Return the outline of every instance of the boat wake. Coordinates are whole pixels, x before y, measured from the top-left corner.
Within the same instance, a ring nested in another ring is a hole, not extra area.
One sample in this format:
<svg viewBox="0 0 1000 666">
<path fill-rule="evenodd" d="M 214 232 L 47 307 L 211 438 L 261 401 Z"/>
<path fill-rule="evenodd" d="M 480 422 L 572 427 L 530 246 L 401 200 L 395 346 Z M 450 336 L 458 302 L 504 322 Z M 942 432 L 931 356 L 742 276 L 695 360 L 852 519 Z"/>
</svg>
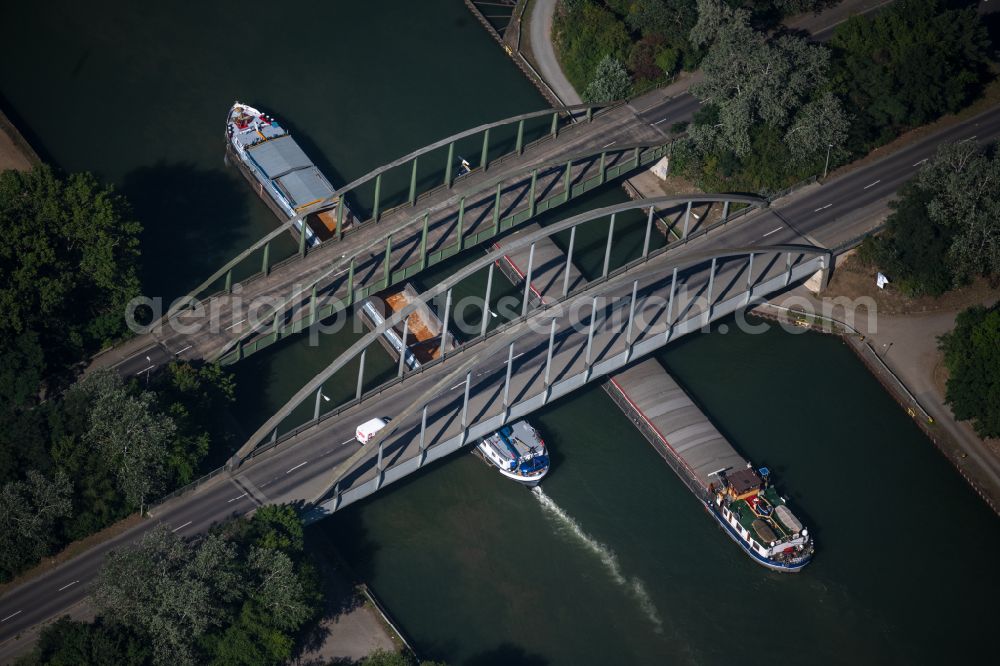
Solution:
<svg viewBox="0 0 1000 666">
<path fill-rule="evenodd" d="M 584 532 L 580 525 L 546 494 L 539 485 L 530 489 L 542 507 L 558 524 L 563 532 L 573 537 L 587 549 L 597 555 L 614 581 L 633 595 L 643 612 L 654 626 L 656 633 L 663 633 L 663 625 L 658 612 L 643 583 L 638 577 L 626 578 L 622 571 L 616 555 L 611 549 Z"/>
</svg>

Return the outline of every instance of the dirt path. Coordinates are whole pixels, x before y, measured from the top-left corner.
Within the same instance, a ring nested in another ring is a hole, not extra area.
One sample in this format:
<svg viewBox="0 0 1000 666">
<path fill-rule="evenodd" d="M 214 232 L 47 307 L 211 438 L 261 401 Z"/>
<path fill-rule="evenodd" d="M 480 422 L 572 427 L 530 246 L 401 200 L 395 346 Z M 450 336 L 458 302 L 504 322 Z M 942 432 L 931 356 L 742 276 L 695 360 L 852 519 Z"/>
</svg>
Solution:
<svg viewBox="0 0 1000 666">
<path fill-rule="evenodd" d="M 531 0 L 528 23 L 531 54 L 539 73 L 565 105 L 573 105 L 582 103 L 581 97 L 566 77 L 558 61 L 551 36 L 554 16 L 557 0 Z"/>
</svg>

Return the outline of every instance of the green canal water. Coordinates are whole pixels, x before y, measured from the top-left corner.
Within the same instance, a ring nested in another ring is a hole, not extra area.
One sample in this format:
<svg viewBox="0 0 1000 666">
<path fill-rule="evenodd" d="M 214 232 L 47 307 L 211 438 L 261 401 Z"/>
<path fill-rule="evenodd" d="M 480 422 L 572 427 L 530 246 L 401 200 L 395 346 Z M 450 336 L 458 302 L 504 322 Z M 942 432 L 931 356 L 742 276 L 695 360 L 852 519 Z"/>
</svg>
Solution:
<svg viewBox="0 0 1000 666">
<path fill-rule="evenodd" d="M 332 534 L 347 559 L 373 586 L 423 656 L 471 664 L 689 663 L 952 663 L 986 654 L 1000 585 L 995 559 L 1000 549 L 996 520 L 849 351 L 835 338 L 773 330 L 754 336 L 729 329 L 681 339 L 658 356 L 745 456 L 776 471 L 779 485 L 818 540 L 817 558 L 800 576 L 775 575 L 755 565 L 727 538 L 597 385 L 559 402 L 532 417 L 552 449 L 553 469 L 537 495 L 508 482 L 469 454 L 456 455 L 313 528 Z M 0 47 L 0 103 L 47 159 L 67 170 L 92 170 L 125 191 L 144 225 L 144 283 L 148 294 L 177 297 L 276 222 L 235 171 L 223 166 L 223 118 L 235 97 L 278 115 L 335 184 L 346 182 L 419 146 L 479 123 L 543 107 L 543 100 L 457 0 L 431 2 L 168 4 L 54 2 L 5 7 L 6 36 Z M 287 341 L 238 365 L 238 417 L 250 432 L 357 335 L 348 328 L 310 348 L 304 339 Z M 592 272 L 600 261 L 601 231 L 578 239 L 583 271 Z M 624 200 L 612 188 L 558 214 Z M 642 241 L 636 226 L 622 219 L 622 247 Z M 423 287 L 456 268 L 453 262 L 421 277 Z M 388 358 L 369 359 L 373 376 L 392 369 Z"/>
</svg>

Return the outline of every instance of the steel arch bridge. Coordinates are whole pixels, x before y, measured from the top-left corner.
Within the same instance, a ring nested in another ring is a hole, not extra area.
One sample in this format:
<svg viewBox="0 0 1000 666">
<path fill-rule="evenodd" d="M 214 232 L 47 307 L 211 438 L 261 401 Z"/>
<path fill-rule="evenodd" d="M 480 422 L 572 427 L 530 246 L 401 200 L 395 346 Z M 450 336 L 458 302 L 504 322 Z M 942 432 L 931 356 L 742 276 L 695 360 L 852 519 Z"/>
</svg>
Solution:
<svg viewBox="0 0 1000 666">
<path fill-rule="evenodd" d="M 364 393 L 364 356 L 383 332 L 403 322 L 419 303 L 402 310 L 357 342 L 297 392 L 287 404 L 257 430 L 231 462 L 231 468 L 259 456 L 294 450 L 304 451 L 353 432 L 354 426 L 372 415 L 393 415 L 391 426 L 332 468 L 316 474 L 306 486 L 296 489 L 296 500 L 318 504 L 314 518 L 361 498 L 500 426 L 623 366 L 627 363 L 789 284 L 830 267 L 830 251 L 809 245 L 762 246 L 682 253 L 670 248 L 650 250 L 647 242 L 640 256 L 612 271 L 606 266 L 601 276 L 566 293 L 555 301 L 530 310 L 525 299 L 521 316 L 492 331 L 482 334 L 416 371 L 406 372 L 401 362 L 395 379 Z M 516 247 L 529 248 L 544 238 L 601 218 L 671 203 L 675 198 L 664 197 L 604 208 L 570 218 L 517 239 Z M 323 384 L 336 373 L 356 363 L 359 367 L 356 397 L 323 414 L 320 409 Z M 509 247 L 487 254 L 419 297 L 422 304 L 449 292 L 478 271 L 488 270 L 487 293 L 492 283 L 493 265 Z M 312 418 L 283 434 L 277 430 L 287 418 L 312 400 Z"/>
<path fill-rule="evenodd" d="M 426 261 L 404 273 L 389 264 L 389 285 L 474 244 L 479 243 L 632 170 L 651 164 L 669 151 L 667 134 L 639 118 L 631 107 L 620 103 L 607 106 L 578 106 L 525 114 L 470 129 L 424 147 L 377 169 L 338 190 L 336 201 L 323 202 L 259 239 L 172 306 L 148 333 L 128 342 L 106 360 L 96 359 L 96 365 L 119 365 L 157 347 L 179 358 L 215 360 L 230 364 L 304 328 L 305 323 L 323 319 L 365 293 L 361 290 L 385 282 L 385 262 L 373 262 L 366 255 L 367 271 L 358 253 L 375 251 L 399 257 L 427 246 Z M 300 238 L 299 251 L 281 259 L 272 243 L 306 214 L 331 207 L 344 209 L 344 200 L 364 187 L 374 188 L 371 217 L 317 247 L 310 250 Z M 435 150 L 449 153 L 440 186 L 417 197 L 417 161 L 433 156 Z M 396 168 L 409 173 L 410 190 L 397 206 L 383 210 L 382 181 Z M 463 141 L 481 141 L 480 164 L 459 179 L 452 178 L 455 148 Z M 267 298 L 281 304 L 268 319 L 254 322 L 236 316 L 234 302 L 247 302 Z M 335 298 L 315 276 L 323 276 L 334 263 L 342 266 L 344 298 Z M 493 158 L 497 145 L 490 137 L 507 130 L 509 153 Z M 308 319 L 290 314 L 294 299 L 308 304 Z M 221 331 L 207 323 L 205 313 L 234 324 Z M 295 284 L 311 283 L 308 294 L 292 293 Z M 533 122 L 541 136 L 531 142 Z M 347 276 L 354 283 L 347 289 Z"/>
</svg>

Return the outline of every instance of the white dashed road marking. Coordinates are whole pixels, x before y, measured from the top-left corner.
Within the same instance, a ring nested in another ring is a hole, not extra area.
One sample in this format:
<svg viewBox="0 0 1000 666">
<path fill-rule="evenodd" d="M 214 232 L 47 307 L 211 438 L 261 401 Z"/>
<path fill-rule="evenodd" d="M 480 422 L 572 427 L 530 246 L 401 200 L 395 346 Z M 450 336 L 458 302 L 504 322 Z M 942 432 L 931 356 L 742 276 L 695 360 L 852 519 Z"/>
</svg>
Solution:
<svg viewBox="0 0 1000 666">
<path fill-rule="evenodd" d="M 766 237 L 771 235 L 779 231 L 784 227 L 779 227 L 772 230 L 764 234 L 762 237 Z"/>
<path fill-rule="evenodd" d="M 303 462 L 293 467 L 286 471 L 286 475 L 297 469 L 307 464 L 309 462 L 307 461 L 303 461 Z"/>
<path fill-rule="evenodd" d="M 819 212 L 828 208 L 832 206 L 832 203 L 827 204 L 827 205 L 820 208 L 815 209 L 814 212 Z"/>
<path fill-rule="evenodd" d="M 175 532 L 191 524 L 192 524 L 193 521 L 188 521 L 188 522 L 171 530 L 173 532 Z"/>
<path fill-rule="evenodd" d="M 62 591 L 78 583 L 79 581 L 80 580 L 76 580 L 58 589 L 57 591 Z"/>
<path fill-rule="evenodd" d="M 0 620 L 0 622 L 4 622 L 18 615 L 24 611 L 20 610 Z"/>
<path fill-rule="evenodd" d="M 876 185 L 881 182 L 881 178 L 868 185 L 862 189 L 866 190 Z"/>
</svg>

